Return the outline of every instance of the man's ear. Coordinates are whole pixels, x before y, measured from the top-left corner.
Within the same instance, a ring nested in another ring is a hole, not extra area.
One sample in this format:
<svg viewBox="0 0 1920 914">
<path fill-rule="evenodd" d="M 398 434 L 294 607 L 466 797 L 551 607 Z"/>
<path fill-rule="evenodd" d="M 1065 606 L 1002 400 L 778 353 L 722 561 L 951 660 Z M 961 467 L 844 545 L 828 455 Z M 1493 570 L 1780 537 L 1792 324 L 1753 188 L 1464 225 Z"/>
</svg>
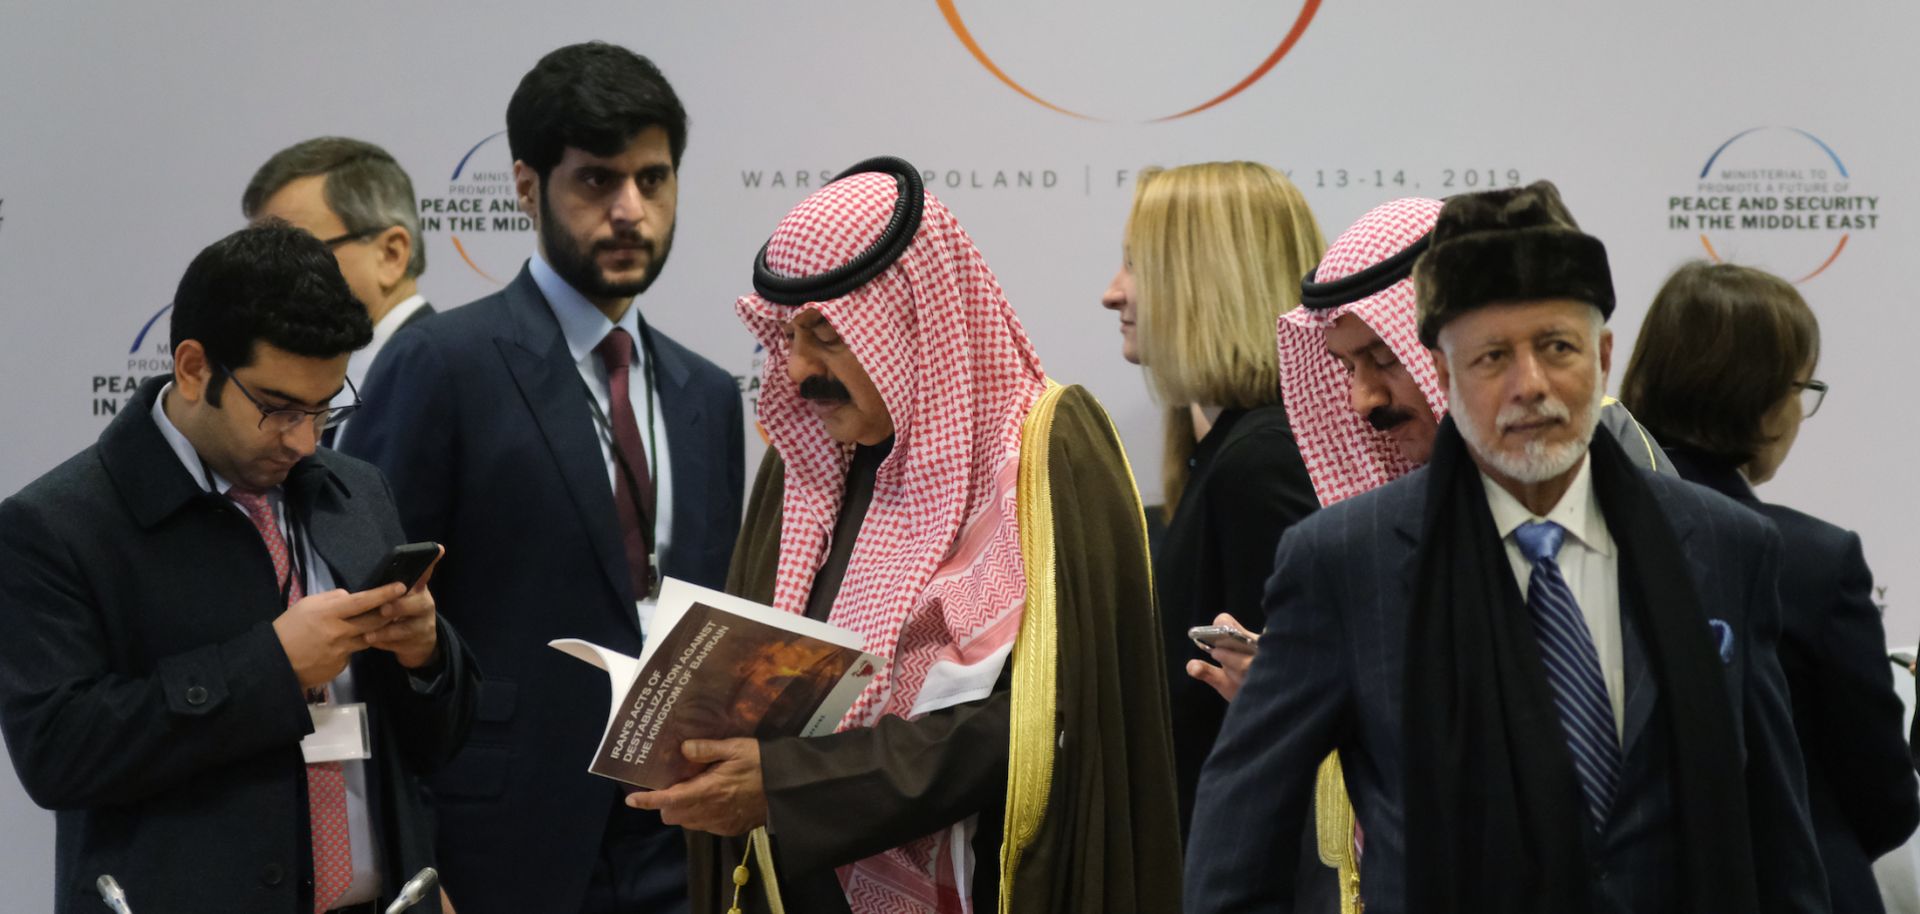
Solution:
<svg viewBox="0 0 1920 914">
<path fill-rule="evenodd" d="M 513 164 L 513 175 L 517 204 L 521 212 L 533 218 L 537 224 L 539 217 L 538 195 L 540 191 L 540 184 L 538 172 L 522 160 L 516 160 Z"/>
<path fill-rule="evenodd" d="M 203 346 L 198 340 L 188 339 L 181 342 L 174 351 L 174 365 L 173 376 L 175 389 L 186 402 L 198 402 L 203 398 L 212 378 L 214 367 L 207 357 Z"/>
<path fill-rule="evenodd" d="M 1448 392 L 1452 389 L 1450 385 L 1448 363 L 1444 351 L 1438 347 L 1427 350 L 1432 361 L 1440 388 L 1442 392 Z"/>
<path fill-rule="evenodd" d="M 1599 343 L 1599 354 L 1602 377 L 1602 384 L 1603 388 L 1610 378 L 1611 360 L 1611 355 L 1613 347 L 1614 336 L 1610 328 L 1603 327 L 1600 334 Z"/>
<path fill-rule="evenodd" d="M 377 277 L 382 293 L 389 293 L 404 280 L 415 241 L 409 232 L 402 226 L 390 226 L 372 239 L 379 258 Z"/>
</svg>

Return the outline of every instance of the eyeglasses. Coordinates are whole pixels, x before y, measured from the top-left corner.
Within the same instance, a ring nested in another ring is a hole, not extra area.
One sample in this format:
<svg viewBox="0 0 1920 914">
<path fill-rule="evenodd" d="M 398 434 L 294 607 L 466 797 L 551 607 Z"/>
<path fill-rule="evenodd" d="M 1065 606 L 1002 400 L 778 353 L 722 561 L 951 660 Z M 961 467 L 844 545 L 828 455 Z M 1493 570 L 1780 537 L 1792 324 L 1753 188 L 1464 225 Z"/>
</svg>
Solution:
<svg viewBox="0 0 1920 914">
<path fill-rule="evenodd" d="M 1794 382 L 1793 386 L 1799 391 L 1800 400 L 1803 418 L 1811 417 L 1818 411 L 1830 386 L 1827 383 L 1816 379 L 1810 379 L 1804 382 Z"/>
<path fill-rule="evenodd" d="M 374 228 L 345 233 L 328 239 L 324 239 L 320 241 L 330 249 L 336 248 L 342 244 L 368 239 L 385 231 L 389 226 L 381 226 Z"/>
<path fill-rule="evenodd" d="M 362 405 L 351 379 L 345 379 L 349 391 L 353 396 L 353 402 L 345 406 L 311 410 L 288 407 L 267 407 L 224 365 L 215 362 L 217 368 L 229 377 L 242 394 L 261 414 L 258 429 L 277 435 L 284 435 L 304 423 L 312 424 L 317 431 L 325 431 L 342 423 Z"/>
</svg>

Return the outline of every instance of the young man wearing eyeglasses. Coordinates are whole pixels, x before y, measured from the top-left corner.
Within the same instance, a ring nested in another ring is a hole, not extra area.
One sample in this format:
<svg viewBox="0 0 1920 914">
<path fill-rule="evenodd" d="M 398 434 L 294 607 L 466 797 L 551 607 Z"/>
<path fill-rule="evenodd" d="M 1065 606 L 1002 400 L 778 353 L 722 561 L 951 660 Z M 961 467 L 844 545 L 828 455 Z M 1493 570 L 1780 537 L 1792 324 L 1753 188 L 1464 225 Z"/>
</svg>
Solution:
<svg viewBox="0 0 1920 914">
<path fill-rule="evenodd" d="M 302 141 L 277 152 L 254 173 L 242 196 L 242 212 L 249 221 L 276 218 L 311 232 L 330 248 L 350 289 L 366 310 L 373 325 L 372 341 L 348 356 L 347 376 L 352 387 L 363 386 L 377 354 L 398 329 L 434 314 L 434 309 L 418 291 L 417 281 L 426 268 L 426 256 L 413 189 L 409 176 L 385 149 L 362 140 L 328 136 Z M 346 426 L 337 423 L 322 435 L 324 444 L 336 446 Z M 358 400 L 344 396 L 332 405 L 347 406 Z"/>
<path fill-rule="evenodd" d="M 347 356 L 370 338 L 369 323 L 323 241 L 278 221 L 235 232 L 196 256 L 178 286 L 172 318 L 173 374 L 148 380 L 92 446 L 0 504 L 0 727 L 28 795 L 57 814 L 56 908 L 78 911 L 101 874 L 114 875 L 135 907 L 293 912 L 378 911 L 432 856 L 431 826 L 417 779 L 453 754 L 464 740 L 477 692 L 476 667 L 424 587 L 395 583 L 352 593 L 405 538 L 387 486 L 376 468 L 318 446 L 320 433 L 351 410 L 329 405 L 344 388 Z"/>
</svg>

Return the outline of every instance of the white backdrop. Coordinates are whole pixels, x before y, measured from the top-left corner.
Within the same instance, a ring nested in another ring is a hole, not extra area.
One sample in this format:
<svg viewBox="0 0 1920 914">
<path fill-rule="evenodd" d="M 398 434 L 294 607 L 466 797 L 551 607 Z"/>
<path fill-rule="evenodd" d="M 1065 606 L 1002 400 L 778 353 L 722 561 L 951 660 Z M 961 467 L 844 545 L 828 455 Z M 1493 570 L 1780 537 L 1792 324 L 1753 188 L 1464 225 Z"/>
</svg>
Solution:
<svg viewBox="0 0 1920 914">
<path fill-rule="evenodd" d="M 238 224 L 243 183 L 271 152 L 310 135 L 337 133 L 381 142 L 407 167 L 431 217 L 423 291 L 443 309 L 493 290 L 532 248 L 531 236 L 509 212 L 455 222 L 448 201 L 505 199 L 504 104 L 524 70 L 553 46 L 598 37 L 650 54 L 673 80 L 694 120 L 682 173 L 677 251 L 643 305 L 650 320 L 744 378 L 754 370 L 753 344 L 731 318 L 730 301 L 748 287 L 750 258 L 780 215 L 826 175 L 869 154 L 897 153 L 920 165 L 989 257 L 1054 377 L 1090 386 L 1119 421 L 1147 498 L 1158 496 L 1157 413 L 1097 298 L 1116 268 L 1133 172 L 1143 165 L 1249 157 L 1290 171 L 1331 236 L 1378 201 L 1553 178 L 1586 228 L 1609 243 L 1620 301 L 1616 369 L 1623 369 L 1644 305 L 1668 270 L 1707 251 L 1800 278 L 1826 335 L 1819 374 L 1834 390 L 1766 495 L 1862 532 L 1895 642 L 1920 636 L 1916 481 L 1905 465 L 1916 435 L 1898 379 L 1920 327 L 1900 266 L 1920 242 L 1912 119 L 1891 105 L 1920 74 L 1906 40 L 1920 29 L 1920 7 L 1877 0 L 1574 4 L 1500 0 L 1190 0 L 1179 5 L 1123 0 L 778 3 L 379 4 L 342 0 L 316 7 L 245 3 L 67 5 L 0 3 L 0 412 L 0 493 L 10 493 L 93 439 L 135 378 L 168 370 L 162 309 L 190 256 Z M 7 773 L 0 788 L 0 910 L 48 908 L 52 817 L 33 808 Z M 1266 74 L 1210 109 L 1165 121 L 1240 84 L 1297 29 L 1298 41 Z M 1851 200 L 1838 214 L 1806 204 Z"/>
</svg>

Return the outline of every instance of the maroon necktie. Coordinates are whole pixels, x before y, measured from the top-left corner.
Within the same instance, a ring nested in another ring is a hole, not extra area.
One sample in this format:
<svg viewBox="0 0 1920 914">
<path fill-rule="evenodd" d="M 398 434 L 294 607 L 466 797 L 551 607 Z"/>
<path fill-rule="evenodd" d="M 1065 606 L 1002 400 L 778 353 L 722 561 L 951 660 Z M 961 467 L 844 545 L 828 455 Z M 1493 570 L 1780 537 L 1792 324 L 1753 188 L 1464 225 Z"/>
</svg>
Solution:
<svg viewBox="0 0 1920 914">
<path fill-rule="evenodd" d="M 595 349 L 607 368 L 611 403 L 611 420 L 616 458 L 614 495 L 635 598 L 644 600 L 651 592 L 653 573 L 650 558 L 650 528 L 655 508 L 655 492 L 630 393 L 630 370 L 634 355 L 632 336 L 624 328 L 614 327 Z"/>
</svg>

